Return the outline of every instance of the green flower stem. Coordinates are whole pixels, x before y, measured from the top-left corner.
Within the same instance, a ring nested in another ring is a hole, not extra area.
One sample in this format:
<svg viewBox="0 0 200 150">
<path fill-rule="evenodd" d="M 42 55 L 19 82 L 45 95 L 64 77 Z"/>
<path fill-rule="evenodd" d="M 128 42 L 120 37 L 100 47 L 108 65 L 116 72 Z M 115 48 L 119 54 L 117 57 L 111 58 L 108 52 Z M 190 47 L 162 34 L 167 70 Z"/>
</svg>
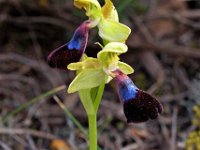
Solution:
<svg viewBox="0 0 200 150">
<path fill-rule="evenodd" d="M 105 83 L 102 83 L 98 88 L 97 93 L 95 98 L 93 97 L 91 92 L 93 92 L 92 89 L 87 89 L 79 90 L 79 95 L 82 103 L 86 111 L 88 117 L 89 131 L 89 144 L 90 150 L 96 150 L 101 148 L 98 146 L 97 145 L 97 122 L 96 118 L 100 102 L 101 102 L 102 96 L 104 91 Z"/>
<path fill-rule="evenodd" d="M 55 100 L 63 110 L 64 112 L 71 120 L 80 130 L 87 138 L 88 136 L 88 132 L 86 130 L 80 123 L 71 113 L 67 108 L 61 101 L 57 96 L 53 96 L 53 97 Z M 97 145 L 98 150 L 101 150 L 101 148 Z"/>
<path fill-rule="evenodd" d="M 97 150 L 97 137 L 98 139 L 97 130 L 97 112 L 99 107 L 100 101 L 101 103 L 102 96 L 104 91 L 105 83 L 103 83 L 99 86 L 98 90 L 97 95 L 94 101 L 94 109 L 95 113 L 93 114 L 88 114 L 89 130 L 89 134 L 90 146 L 90 150 Z"/>
<path fill-rule="evenodd" d="M 62 86 L 59 86 L 42 94 L 36 97 L 25 103 L 21 105 L 17 108 L 10 112 L 2 119 L 2 123 L 4 123 L 8 121 L 10 117 L 14 116 L 15 115 L 19 112 L 25 109 L 33 104 L 39 102 L 37 101 L 43 100 L 43 99 L 56 93 L 65 89 L 66 89 L 66 86 L 64 85 L 60 85 Z"/>
<path fill-rule="evenodd" d="M 97 125 L 96 114 L 92 114 L 94 115 L 88 115 L 89 129 L 89 134 L 90 146 L 90 150 L 97 150 Z"/>
<path fill-rule="evenodd" d="M 102 82 L 102 83 L 99 87 L 97 95 L 94 102 L 94 109 L 96 112 L 97 113 L 99 106 L 99 105 L 101 101 L 104 90 L 105 86 L 105 83 Z"/>
</svg>

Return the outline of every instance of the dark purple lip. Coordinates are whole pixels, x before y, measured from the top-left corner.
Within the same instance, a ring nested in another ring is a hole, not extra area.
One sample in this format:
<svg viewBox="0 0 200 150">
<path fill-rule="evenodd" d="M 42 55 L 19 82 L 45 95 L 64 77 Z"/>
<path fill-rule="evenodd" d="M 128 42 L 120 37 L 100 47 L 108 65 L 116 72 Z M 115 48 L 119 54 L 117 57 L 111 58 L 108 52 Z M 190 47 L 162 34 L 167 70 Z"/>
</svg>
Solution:
<svg viewBox="0 0 200 150">
<path fill-rule="evenodd" d="M 71 40 L 67 43 L 52 51 L 48 56 L 47 61 L 50 67 L 55 68 L 66 70 L 67 69 L 67 65 L 73 62 L 78 62 L 81 58 L 85 50 L 88 40 L 88 34 L 89 30 L 88 21 L 86 21 L 80 25 L 76 30 Z"/>
</svg>

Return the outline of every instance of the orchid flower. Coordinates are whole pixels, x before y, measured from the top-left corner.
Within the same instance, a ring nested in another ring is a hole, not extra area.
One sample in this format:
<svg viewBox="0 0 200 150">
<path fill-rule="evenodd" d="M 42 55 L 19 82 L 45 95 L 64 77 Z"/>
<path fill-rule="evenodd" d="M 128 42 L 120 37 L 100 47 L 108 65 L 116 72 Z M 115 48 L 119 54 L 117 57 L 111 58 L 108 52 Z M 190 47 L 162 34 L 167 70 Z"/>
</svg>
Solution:
<svg viewBox="0 0 200 150">
<path fill-rule="evenodd" d="M 155 119 L 163 110 L 162 106 L 154 97 L 138 88 L 127 75 L 133 73 L 134 69 L 126 63 L 120 61 L 120 55 L 127 52 L 128 48 L 125 43 L 131 31 L 129 27 L 119 22 L 118 14 L 111 0 L 105 0 L 105 3 L 102 8 L 97 0 L 74 0 L 74 5 L 80 9 L 84 9 L 89 20 L 83 22 L 76 30 L 71 40 L 67 43 L 51 52 L 48 57 L 48 63 L 51 67 L 60 69 L 76 71 L 76 76 L 69 86 L 68 89 L 68 93 L 78 92 L 82 103 L 88 116 L 89 128 L 90 150 L 97 150 L 97 133 L 96 118 L 99 105 L 101 101 L 105 85 L 113 79 L 118 91 L 118 96 L 123 106 L 125 116 L 128 123 L 132 122 L 137 123 L 146 121 L 150 119 Z M 84 53 L 87 45 L 89 30 L 97 25 L 99 31 L 97 32 L 103 41 L 103 45 L 99 44 L 101 46 L 102 50 L 98 52 L 96 58 L 89 57 Z"/>
<path fill-rule="evenodd" d="M 125 74 L 130 74 L 134 72 L 134 70 L 127 64 L 120 61 L 118 55 L 119 55 L 126 52 L 128 48 L 125 44 L 118 42 L 110 42 L 109 44 L 105 45 L 105 47 L 97 54 L 97 58 L 87 57 L 85 54 L 85 56 L 80 62 L 74 63 L 69 64 L 68 67 L 69 70 L 74 70 L 78 71 L 78 73 L 74 80 L 71 83 L 68 89 L 68 93 L 72 93 L 80 90 L 85 89 L 93 88 L 99 86 L 102 82 L 107 83 L 112 79 L 109 74 L 112 71 L 118 69 L 122 70 Z"/>
<path fill-rule="evenodd" d="M 125 42 L 131 32 L 131 29 L 127 26 L 119 22 L 118 14 L 111 0 L 105 0 L 105 4 L 102 8 L 100 5 L 97 0 L 74 0 L 74 5 L 80 9 L 83 8 L 86 12 L 86 14 L 93 23 L 95 27 L 95 23 L 98 27 L 99 31 L 99 35 L 106 43 L 111 42 Z"/>
<path fill-rule="evenodd" d="M 119 70 L 116 70 L 112 72 L 112 75 L 117 86 L 118 95 L 120 99 L 123 106 L 124 113 L 127 119 L 127 122 L 133 122 L 135 123 L 142 122 L 146 121 L 150 119 L 154 119 L 158 117 L 158 114 L 162 112 L 163 108 L 161 104 L 152 96 L 136 87 L 135 85 L 129 77 Z"/>
<path fill-rule="evenodd" d="M 88 38 L 88 34 L 91 24 L 91 22 L 89 21 L 85 21 L 77 28 L 71 40 L 67 43 L 52 51 L 49 55 L 47 61 L 48 59 L 48 64 L 53 68 L 63 69 L 65 70 L 67 69 L 67 65 L 73 62 L 78 62 L 81 58 L 85 50 L 87 44 Z"/>
</svg>

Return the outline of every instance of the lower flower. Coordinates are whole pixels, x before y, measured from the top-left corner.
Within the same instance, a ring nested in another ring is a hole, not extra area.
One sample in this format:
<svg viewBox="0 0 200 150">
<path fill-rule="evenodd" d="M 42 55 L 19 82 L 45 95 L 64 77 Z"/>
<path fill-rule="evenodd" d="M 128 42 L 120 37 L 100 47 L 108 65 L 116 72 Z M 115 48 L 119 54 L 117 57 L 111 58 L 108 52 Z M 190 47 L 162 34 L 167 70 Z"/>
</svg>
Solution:
<svg viewBox="0 0 200 150">
<path fill-rule="evenodd" d="M 147 93 L 137 88 L 129 77 L 119 70 L 118 69 L 112 72 L 112 76 L 114 77 L 114 81 L 116 84 L 118 92 L 118 95 L 123 105 L 124 113 L 127 119 L 128 124 L 130 122 L 137 123 L 146 121 L 150 119 L 156 119 L 158 116 L 163 110 L 163 108 L 160 102 L 157 101 L 154 97 Z"/>
</svg>

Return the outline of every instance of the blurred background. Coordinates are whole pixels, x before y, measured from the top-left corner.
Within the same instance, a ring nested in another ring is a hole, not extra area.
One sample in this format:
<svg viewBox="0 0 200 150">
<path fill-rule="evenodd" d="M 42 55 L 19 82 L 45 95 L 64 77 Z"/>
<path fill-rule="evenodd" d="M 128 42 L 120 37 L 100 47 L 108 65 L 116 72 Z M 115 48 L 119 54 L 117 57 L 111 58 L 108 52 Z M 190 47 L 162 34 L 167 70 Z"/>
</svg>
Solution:
<svg viewBox="0 0 200 150">
<path fill-rule="evenodd" d="M 164 105 L 164 112 L 160 115 L 158 119 L 138 124 L 127 124 L 123 112 L 122 108 L 111 83 L 106 87 L 98 115 L 99 145 L 102 150 L 182 150 L 186 149 L 191 150 L 200 150 L 200 133 L 199 129 L 200 125 L 200 50 L 200 0 L 112 0 L 117 9 L 120 17 L 120 21 L 126 24 L 133 30 L 127 42 L 129 50 L 126 54 L 121 55 L 121 59 L 132 66 L 135 70 L 134 74 L 130 75 L 135 84 L 140 88 L 154 95 Z M 77 26 L 86 19 L 85 12 L 77 9 L 73 5 L 73 0 L 0 0 L 0 150 L 83 150 L 88 149 L 87 142 L 87 138 L 75 124 L 68 116 L 67 109 L 69 110 L 83 127 L 87 130 L 87 117 L 77 94 L 67 94 L 66 89 L 69 84 L 74 78 L 74 72 L 56 70 L 49 67 L 46 62 L 47 55 L 54 49 L 67 42 L 71 37 Z M 97 32 L 97 28 L 90 31 L 89 43 L 86 50 L 87 55 L 95 57 L 100 48 L 93 43 L 100 41 Z M 66 106 L 64 110 L 59 106 L 63 104 Z M 99 3 L 104 4 L 103 0 Z"/>
</svg>

